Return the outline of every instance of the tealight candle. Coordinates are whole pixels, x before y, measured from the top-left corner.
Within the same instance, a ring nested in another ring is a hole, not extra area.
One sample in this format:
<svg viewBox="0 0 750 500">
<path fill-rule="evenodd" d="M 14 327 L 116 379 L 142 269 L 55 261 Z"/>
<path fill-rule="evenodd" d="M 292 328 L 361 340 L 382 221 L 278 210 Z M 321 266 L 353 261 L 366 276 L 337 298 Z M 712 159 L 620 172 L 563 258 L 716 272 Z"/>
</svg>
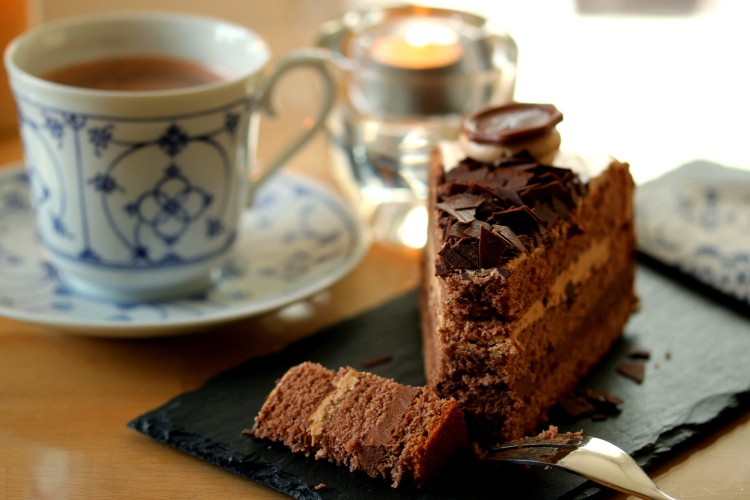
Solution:
<svg viewBox="0 0 750 500">
<path fill-rule="evenodd" d="M 373 42 L 371 52 L 373 59 L 382 64 L 400 68 L 417 70 L 430 69 L 449 66 L 459 61 L 462 56 L 462 48 L 455 33 L 447 27 L 418 23 L 409 27 L 403 37 L 388 36 L 377 39 Z"/>
</svg>

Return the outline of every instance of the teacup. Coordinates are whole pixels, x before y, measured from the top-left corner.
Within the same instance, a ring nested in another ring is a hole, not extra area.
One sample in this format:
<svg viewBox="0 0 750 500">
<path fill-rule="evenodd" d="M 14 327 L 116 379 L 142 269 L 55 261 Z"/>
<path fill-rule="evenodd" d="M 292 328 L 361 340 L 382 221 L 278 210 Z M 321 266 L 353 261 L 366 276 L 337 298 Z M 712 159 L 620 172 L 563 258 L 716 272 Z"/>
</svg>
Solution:
<svg viewBox="0 0 750 500">
<path fill-rule="evenodd" d="M 249 195 L 320 129 L 334 101 L 335 87 L 324 56 L 312 51 L 296 51 L 278 62 L 272 75 L 263 75 L 270 58 L 269 46 L 259 35 L 243 27 L 223 21 L 187 15 L 130 13 L 73 19 L 43 26 L 18 37 L 5 52 L 5 62 L 16 100 L 31 194 L 39 234 L 50 259 L 68 285 L 81 293 L 122 301 L 151 301 L 194 293 L 209 285 L 213 273 L 230 252 L 238 236 L 240 217 Z M 154 91 L 123 91 L 95 90 L 53 83 L 39 76 L 72 65 L 102 59 L 147 56 L 166 57 L 216 67 L 232 75 L 227 80 L 184 88 Z M 249 168 L 255 165 L 258 109 L 272 113 L 270 99 L 275 83 L 287 70 L 304 65 L 318 70 L 325 85 L 317 120 L 269 162 L 257 180 L 250 182 Z"/>
</svg>

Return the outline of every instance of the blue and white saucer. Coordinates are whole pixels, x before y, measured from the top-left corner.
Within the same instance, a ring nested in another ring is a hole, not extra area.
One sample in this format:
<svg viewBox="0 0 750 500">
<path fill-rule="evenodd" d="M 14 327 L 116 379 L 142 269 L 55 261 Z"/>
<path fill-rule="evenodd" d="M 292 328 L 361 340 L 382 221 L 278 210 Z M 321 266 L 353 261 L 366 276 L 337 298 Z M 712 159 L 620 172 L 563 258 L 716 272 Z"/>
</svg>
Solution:
<svg viewBox="0 0 750 500">
<path fill-rule="evenodd" d="M 5 169 L 0 175 L 0 315 L 47 326 L 64 332 L 103 337 L 141 337 L 174 335 L 223 322 L 271 311 L 309 296 L 332 285 L 354 269 L 368 251 L 368 240 L 356 217 L 338 195 L 312 179 L 296 174 L 278 173 L 259 190 L 253 208 L 245 211 L 235 254 L 225 265 L 213 288 L 195 296 L 175 301 L 125 303 L 102 300 L 76 294 L 60 279 L 56 268 L 44 258 L 44 250 L 36 233 L 27 177 L 22 169 Z"/>
</svg>

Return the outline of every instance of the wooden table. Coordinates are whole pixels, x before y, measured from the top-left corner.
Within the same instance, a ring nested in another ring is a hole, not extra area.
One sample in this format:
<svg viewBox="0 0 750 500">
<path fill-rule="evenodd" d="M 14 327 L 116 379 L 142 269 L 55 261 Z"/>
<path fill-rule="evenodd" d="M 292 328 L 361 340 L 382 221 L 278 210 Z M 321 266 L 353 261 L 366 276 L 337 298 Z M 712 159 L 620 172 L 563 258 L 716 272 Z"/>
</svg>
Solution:
<svg viewBox="0 0 750 500">
<path fill-rule="evenodd" d="M 0 499 L 223 499 L 289 498 L 127 429 L 127 421 L 184 391 L 196 388 L 210 377 L 249 358 L 275 350 L 322 327 L 365 310 L 416 286 L 418 275 L 418 251 L 374 245 L 361 265 L 350 276 L 309 302 L 316 313 L 305 320 L 274 313 L 242 321 L 201 334 L 176 338 L 148 340 L 103 340 L 60 335 L 0 317 Z M 717 498 L 729 500 L 750 498 L 750 411 L 651 472 L 657 483 L 668 493 L 680 499 Z M 262 32 L 279 54 L 310 42 L 319 23 L 342 11 L 350 2 L 247 2 L 240 20 Z M 294 77 L 281 92 L 287 112 L 284 118 L 261 128 L 261 157 L 265 157 L 288 136 L 287 129 L 307 115 L 315 89 L 306 87 L 304 76 Z M 290 164 L 292 169 L 317 176 L 332 185 L 326 142 L 320 136 Z M 186 1 L 163 6 L 230 17 L 232 7 L 225 2 L 209 12 L 211 2 Z M 0 165 L 19 160 L 23 152 L 17 136 L 0 137 Z M 71 10 L 60 13 L 62 3 L 48 2 L 52 18 L 87 10 L 92 2 L 73 0 L 64 4 Z M 120 1 L 103 2 L 107 10 L 127 5 Z M 532 95 L 530 83 L 524 95 Z M 269 22 L 258 22 L 254 14 Z M 613 493 L 612 499 L 626 496 Z"/>
</svg>

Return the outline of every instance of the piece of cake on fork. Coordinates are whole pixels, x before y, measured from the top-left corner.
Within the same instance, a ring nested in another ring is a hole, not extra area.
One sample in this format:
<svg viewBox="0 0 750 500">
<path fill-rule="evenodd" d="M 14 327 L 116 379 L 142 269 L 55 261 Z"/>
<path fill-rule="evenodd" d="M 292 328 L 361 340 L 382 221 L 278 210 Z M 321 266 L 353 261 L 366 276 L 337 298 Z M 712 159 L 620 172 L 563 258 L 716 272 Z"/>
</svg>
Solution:
<svg viewBox="0 0 750 500">
<path fill-rule="evenodd" d="M 459 142 L 443 143 L 433 156 L 431 168 L 428 241 L 425 252 L 421 299 L 425 364 L 429 386 L 440 397 L 454 397 L 464 412 L 471 429 L 500 440 L 514 440 L 529 434 L 544 420 L 547 410 L 571 391 L 582 376 L 603 357 L 620 335 L 638 300 L 634 294 L 635 250 L 632 201 L 633 185 L 628 165 L 608 156 L 571 154 L 558 151 L 561 138 L 555 127 L 563 115 L 552 105 L 518 103 L 482 111 L 466 119 Z"/>
</svg>

